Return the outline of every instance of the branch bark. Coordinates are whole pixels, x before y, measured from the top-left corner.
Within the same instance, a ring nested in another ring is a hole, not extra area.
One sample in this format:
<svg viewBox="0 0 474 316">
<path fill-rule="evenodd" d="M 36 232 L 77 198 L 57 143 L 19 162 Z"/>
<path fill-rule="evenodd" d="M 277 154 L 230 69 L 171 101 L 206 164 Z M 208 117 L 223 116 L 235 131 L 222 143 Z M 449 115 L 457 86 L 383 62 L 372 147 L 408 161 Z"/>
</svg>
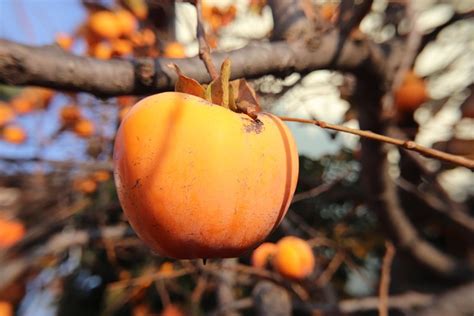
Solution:
<svg viewBox="0 0 474 316">
<path fill-rule="evenodd" d="M 176 78 L 175 72 L 166 65 L 176 63 L 185 74 L 201 82 L 210 82 L 210 77 L 198 56 L 184 59 L 160 58 L 156 59 L 146 58 L 134 60 L 114 59 L 106 61 L 70 54 L 54 46 L 35 47 L 0 39 L 0 83 L 12 85 L 36 85 L 61 90 L 86 92 L 103 97 L 122 95 L 145 95 L 173 89 Z M 332 57 L 336 52 L 337 34 L 333 32 L 324 36 L 317 47 L 311 47 L 301 42 L 287 43 L 282 41 L 270 43 L 266 42 L 255 43 L 230 52 L 212 53 L 213 64 L 220 65 L 225 58 L 230 57 L 232 64 L 232 79 L 241 78 L 255 78 L 270 74 L 284 76 L 293 72 L 307 73 L 313 70 L 327 68 L 330 64 Z M 364 68 L 382 75 L 385 61 L 381 52 L 370 48 L 366 43 L 347 42 L 334 68 L 340 70 L 349 71 Z"/>
</svg>

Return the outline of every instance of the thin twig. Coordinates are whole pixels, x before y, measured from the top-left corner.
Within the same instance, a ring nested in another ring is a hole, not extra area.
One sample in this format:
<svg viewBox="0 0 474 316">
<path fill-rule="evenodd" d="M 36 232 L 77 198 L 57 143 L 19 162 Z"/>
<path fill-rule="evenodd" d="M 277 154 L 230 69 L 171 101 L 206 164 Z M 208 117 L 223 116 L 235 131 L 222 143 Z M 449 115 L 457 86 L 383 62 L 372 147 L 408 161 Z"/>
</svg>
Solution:
<svg viewBox="0 0 474 316">
<path fill-rule="evenodd" d="M 330 262 L 327 267 L 318 278 L 316 281 L 316 285 L 319 287 L 324 287 L 331 279 L 334 274 L 339 268 L 344 261 L 345 256 L 343 252 L 342 253 L 341 251 L 336 253 Z"/>
<path fill-rule="evenodd" d="M 395 248 L 391 242 L 387 241 L 386 244 L 386 252 L 383 259 L 380 284 L 379 291 L 379 305 L 378 303 L 379 316 L 388 316 L 388 301 L 389 295 L 390 275 L 391 267 L 393 259 L 395 255 Z"/>
<path fill-rule="evenodd" d="M 218 76 L 218 72 L 215 66 L 212 61 L 210 53 L 210 49 L 208 44 L 206 40 L 205 32 L 203 22 L 202 11 L 201 0 L 196 0 L 195 5 L 197 13 L 197 37 L 199 45 L 199 57 L 203 62 L 212 80 L 216 79 Z"/>
<path fill-rule="evenodd" d="M 348 133 L 362 137 L 391 144 L 401 147 L 407 150 L 411 150 L 419 153 L 427 157 L 433 158 L 468 168 L 469 169 L 474 170 L 474 160 L 469 159 L 464 157 L 450 154 L 430 148 L 425 147 L 418 144 L 413 141 L 407 140 L 402 140 L 379 134 L 366 130 L 361 130 L 324 122 L 325 121 L 306 119 L 279 116 L 283 121 L 296 122 L 316 125 L 322 128 L 327 129 Z"/>
</svg>

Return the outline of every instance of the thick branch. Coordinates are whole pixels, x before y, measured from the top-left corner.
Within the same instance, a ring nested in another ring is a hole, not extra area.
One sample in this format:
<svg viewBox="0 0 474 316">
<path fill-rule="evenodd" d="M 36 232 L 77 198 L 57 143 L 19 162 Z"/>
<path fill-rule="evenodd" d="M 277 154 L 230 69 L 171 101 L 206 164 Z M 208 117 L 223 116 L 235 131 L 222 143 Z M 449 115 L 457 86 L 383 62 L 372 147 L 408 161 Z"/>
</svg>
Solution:
<svg viewBox="0 0 474 316">
<path fill-rule="evenodd" d="M 436 248 L 428 242 L 421 238 L 399 203 L 395 184 L 389 174 L 385 148 L 383 144 L 378 141 L 362 138 L 362 174 L 368 190 L 369 203 L 372 210 L 377 213 L 396 245 L 409 254 L 417 261 L 438 274 L 451 279 L 463 280 L 472 272 L 470 267 Z M 358 102 L 364 104 L 364 111 L 360 111 L 359 115 L 361 128 L 373 131 L 377 133 L 385 133 L 386 125 L 381 118 L 381 108 L 380 103 L 382 90 L 376 86 L 369 86 L 363 83 L 370 82 L 370 78 L 363 77 L 359 78 L 359 86 L 356 91 Z"/>
<path fill-rule="evenodd" d="M 92 58 L 73 55 L 51 46 L 37 47 L 19 44 L 6 40 L 0 40 L 0 83 L 14 85 L 35 85 L 61 90 L 88 92 L 99 96 L 134 95 L 150 94 L 172 89 L 176 78 L 175 72 L 166 65 L 176 63 L 185 74 L 201 82 L 209 82 L 210 78 L 204 66 L 198 57 L 183 59 L 172 59 L 168 58 L 131 60 L 115 59 L 105 61 Z M 240 49 L 224 53 L 212 53 L 213 63 L 220 65 L 227 55 L 232 61 L 232 79 L 244 77 L 253 78 L 269 74 L 281 76 L 294 72 L 307 72 L 328 67 L 336 50 L 337 34 L 331 33 L 322 38 L 319 46 L 309 48 L 301 42 L 294 43 L 278 42 L 270 43 L 262 42 L 250 45 Z M 347 42 L 337 63 L 334 67 L 340 70 L 354 71 L 365 67 L 369 72 L 383 74 L 384 60 L 382 55 L 362 43 Z"/>
</svg>

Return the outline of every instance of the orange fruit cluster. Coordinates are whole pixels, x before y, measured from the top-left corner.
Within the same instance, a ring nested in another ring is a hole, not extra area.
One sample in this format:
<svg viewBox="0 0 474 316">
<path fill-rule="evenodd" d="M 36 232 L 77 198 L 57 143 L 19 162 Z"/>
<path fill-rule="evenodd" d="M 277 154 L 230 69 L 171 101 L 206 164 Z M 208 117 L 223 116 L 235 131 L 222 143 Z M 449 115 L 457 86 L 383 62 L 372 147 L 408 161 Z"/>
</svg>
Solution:
<svg viewBox="0 0 474 316">
<path fill-rule="evenodd" d="M 60 111 L 60 119 L 64 128 L 72 130 L 76 135 L 82 138 L 88 138 L 94 135 L 95 131 L 95 127 L 94 123 L 90 120 L 83 117 L 80 109 L 77 105 L 73 104 L 68 104 L 70 105 L 63 106 Z"/>
<path fill-rule="evenodd" d="M 315 258 L 312 250 L 310 246 L 306 241 L 296 237 L 288 236 L 281 239 L 277 244 L 269 243 L 263 243 L 253 251 L 251 259 L 252 259 L 252 265 L 257 268 L 265 268 L 270 264 L 283 276 L 290 279 L 300 280 L 306 278 L 313 272 L 315 265 Z"/>
</svg>

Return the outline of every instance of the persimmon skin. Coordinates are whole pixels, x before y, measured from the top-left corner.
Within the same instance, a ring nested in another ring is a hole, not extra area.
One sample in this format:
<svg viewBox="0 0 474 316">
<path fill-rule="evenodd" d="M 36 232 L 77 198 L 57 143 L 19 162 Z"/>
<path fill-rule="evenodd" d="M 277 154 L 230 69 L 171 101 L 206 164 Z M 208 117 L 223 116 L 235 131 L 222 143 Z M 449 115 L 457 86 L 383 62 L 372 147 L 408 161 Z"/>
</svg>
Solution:
<svg viewBox="0 0 474 316">
<path fill-rule="evenodd" d="M 403 84 L 400 87 L 394 94 L 395 100 L 395 104 L 398 110 L 402 112 L 413 112 L 423 103 L 428 99 L 426 84 L 423 79 L 419 77 L 411 71 L 406 73 Z"/>
<path fill-rule="evenodd" d="M 311 248 L 305 240 L 292 236 L 288 236 L 281 239 L 277 244 L 277 251 L 273 258 L 273 264 L 276 270 L 283 276 L 287 278 L 299 280 L 305 278 L 311 274 L 315 266 L 315 259 Z"/>
<path fill-rule="evenodd" d="M 261 268 L 261 269 L 265 268 L 270 261 L 271 259 L 277 251 L 277 246 L 274 244 L 269 242 L 265 242 L 256 248 L 253 252 L 251 257 L 252 265 L 253 266 L 257 268 Z"/>
<path fill-rule="evenodd" d="M 288 208 L 295 190 L 298 174 L 298 156 L 296 146 L 289 130 L 277 117 L 266 113 L 259 114 L 260 126 L 246 115 L 237 113 L 194 96 L 176 92 L 167 92 L 145 98 L 139 102 L 127 113 L 117 133 L 114 151 L 115 180 L 120 201 L 128 220 L 141 239 L 150 247 L 161 255 L 180 259 L 201 258 L 234 257 L 241 255 L 261 243 L 283 218 Z"/>
</svg>

